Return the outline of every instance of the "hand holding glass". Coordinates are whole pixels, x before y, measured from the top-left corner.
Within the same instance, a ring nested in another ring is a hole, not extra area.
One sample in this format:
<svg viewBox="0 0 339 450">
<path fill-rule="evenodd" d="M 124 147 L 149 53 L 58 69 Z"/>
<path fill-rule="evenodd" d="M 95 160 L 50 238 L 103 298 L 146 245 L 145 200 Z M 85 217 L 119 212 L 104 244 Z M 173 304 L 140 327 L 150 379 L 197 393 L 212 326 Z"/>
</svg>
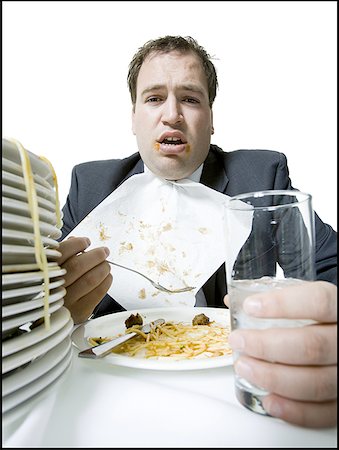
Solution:
<svg viewBox="0 0 339 450">
<path fill-rule="evenodd" d="M 314 232 L 314 216 L 310 195 L 299 191 L 286 190 L 284 191 L 265 191 L 243 194 L 231 198 L 227 207 L 227 246 L 226 273 L 231 316 L 231 326 L 232 330 L 243 328 L 261 329 L 276 327 L 294 327 L 303 326 L 314 322 L 306 320 L 276 319 L 264 319 L 251 317 L 243 311 L 242 306 L 245 299 L 251 295 L 273 289 L 281 289 L 288 286 L 292 286 L 304 281 L 311 281 L 315 279 Z M 249 409 L 258 413 L 268 415 L 262 406 L 261 399 L 269 393 L 236 375 L 235 382 L 236 395 L 240 403 Z M 248 227 L 248 237 L 239 250 L 234 251 L 234 239 L 241 228 Z M 240 355 L 234 351 L 234 361 Z"/>
</svg>

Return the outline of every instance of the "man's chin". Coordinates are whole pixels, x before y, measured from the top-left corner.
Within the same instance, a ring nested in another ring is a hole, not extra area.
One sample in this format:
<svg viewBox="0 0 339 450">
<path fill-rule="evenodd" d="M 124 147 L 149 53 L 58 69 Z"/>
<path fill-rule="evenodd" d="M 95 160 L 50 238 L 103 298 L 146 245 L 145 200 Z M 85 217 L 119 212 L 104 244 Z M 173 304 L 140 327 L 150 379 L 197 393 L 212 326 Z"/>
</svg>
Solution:
<svg viewBox="0 0 339 450">
<path fill-rule="evenodd" d="M 152 173 L 159 177 L 170 181 L 174 181 L 186 178 L 194 171 L 190 171 L 187 167 L 183 168 L 182 164 L 178 164 L 177 161 L 165 161 L 167 163 L 156 166 L 148 166 Z"/>
<path fill-rule="evenodd" d="M 180 172 L 166 171 L 159 171 L 156 175 L 161 178 L 165 179 L 169 181 L 176 181 L 187 178 L 191 175 L 186 172 L 184 173 Z"/>
</svg>

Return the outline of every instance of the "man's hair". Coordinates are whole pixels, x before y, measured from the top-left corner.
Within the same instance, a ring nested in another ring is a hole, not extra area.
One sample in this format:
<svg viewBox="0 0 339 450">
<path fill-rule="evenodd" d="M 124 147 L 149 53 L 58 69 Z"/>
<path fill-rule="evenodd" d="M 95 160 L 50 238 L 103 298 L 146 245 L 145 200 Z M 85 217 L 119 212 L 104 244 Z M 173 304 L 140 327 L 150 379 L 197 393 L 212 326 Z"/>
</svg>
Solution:
<svg viewBox="0 0 339 450">
<path fill-rule="evenodd" d="M 177 36 L 166 36 L 153 40 L 149 40 L 141 47 L 139 49 L 130 62 L 127 80 L 132 102 L 134 106 L 136 102 L 137 80 L 140 69 L 147 56 L 148 56 L 152 53 L 168 53 L 173 51 L 177 51 L 183 54 L 192 52 L 196 54 L 200 59 L 207 78 L 209 99 L 209 104 L 211 108 L 215 99 L 218 85 L 216 70 L 211 60 L 211 56 L 207 53 L 203 47 L 198 44 L 196 40 L 189 36 L 185 37 Z"/>
</svg>

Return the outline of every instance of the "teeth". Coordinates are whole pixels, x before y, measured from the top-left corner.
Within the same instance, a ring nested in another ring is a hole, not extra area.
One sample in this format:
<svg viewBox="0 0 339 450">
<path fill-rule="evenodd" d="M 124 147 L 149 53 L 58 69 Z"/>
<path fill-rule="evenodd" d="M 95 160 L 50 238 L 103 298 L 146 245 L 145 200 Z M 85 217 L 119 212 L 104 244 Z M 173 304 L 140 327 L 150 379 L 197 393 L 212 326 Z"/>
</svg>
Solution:
<svg viewBox="0 0 339 450">
<path fill-rule="evenodd" d="M 164 139 L 167 141 L 179 141 L 182 139 L 175 137 L 168 137 Z"/>
</svg>

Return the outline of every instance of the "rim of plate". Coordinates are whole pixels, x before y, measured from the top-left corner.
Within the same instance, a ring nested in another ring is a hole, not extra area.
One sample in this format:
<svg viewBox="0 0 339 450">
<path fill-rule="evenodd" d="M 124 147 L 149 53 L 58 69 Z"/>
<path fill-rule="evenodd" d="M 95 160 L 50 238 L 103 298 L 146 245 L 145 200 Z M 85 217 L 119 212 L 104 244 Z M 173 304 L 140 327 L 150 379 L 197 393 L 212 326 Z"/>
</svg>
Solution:
<svg viewBox="0 0 339 450">
<path fill-rule="evenodd" d="M 228 326 L 230 319 L 229 310 L 225 308 L 199 307 L 163 307 L 159 308 L 142 308 L 110 314 L 94 319 L 89 320 L 75 329 L 72 334 L 72 338 L 73 344 L 81 351 L 91 346 L 87 341 L 88 336 L 102 336 L 117 335 L 125 331 L 125 327 L 124 320 L 131 314 L 139 313 L 143 318 L 145 323 L 160 318 L 164 318 L 165 320 L 190 321 L 196 314 L 203 313 L 208 314 L 212 320 L 219 320 L 224 319 Z M 127 355 L 111 353 L 103 358 L 101 361 L 108 364 L 144 369 L 157 370 L 192 370 L 203 369 L 227 366 L 233 364 L 233 358 L 231 354 L 218 357 L 207 357 L 175 360 L 175 359 L 132 357 Z M 114 328 L 114 333 L 107 334 L 106 331 L 109 327 Z M 97 327 L 101 328 L 98 335 L 96 331 Z M 182 316 L 183 312 L 187 315 Z M 104 323 L 107 328 L 103 327 Z"/>
<path fill-rule="evenodd" d="M 29 332 L 12 338 L 2 342 L 3 360 L 3 373 L 4 373 L 18 366 L 12 367 L 12 360 L 17 353 L 22 354 L 20 353 L 27 349 L 32 348 L 32 353 L 37 348 L 34 346 L 49 338 L 67 325 L 74 324 L 69 311 L 66 307 L 63 306 L 50 316 L 50 328 L 46 330 L 44 323 L 34 328 Z M 20 366 L 26 362 L 31 361 L 25 359 Z M 9 357 L 13 356 L 13 358 Z"/>
</svg>

